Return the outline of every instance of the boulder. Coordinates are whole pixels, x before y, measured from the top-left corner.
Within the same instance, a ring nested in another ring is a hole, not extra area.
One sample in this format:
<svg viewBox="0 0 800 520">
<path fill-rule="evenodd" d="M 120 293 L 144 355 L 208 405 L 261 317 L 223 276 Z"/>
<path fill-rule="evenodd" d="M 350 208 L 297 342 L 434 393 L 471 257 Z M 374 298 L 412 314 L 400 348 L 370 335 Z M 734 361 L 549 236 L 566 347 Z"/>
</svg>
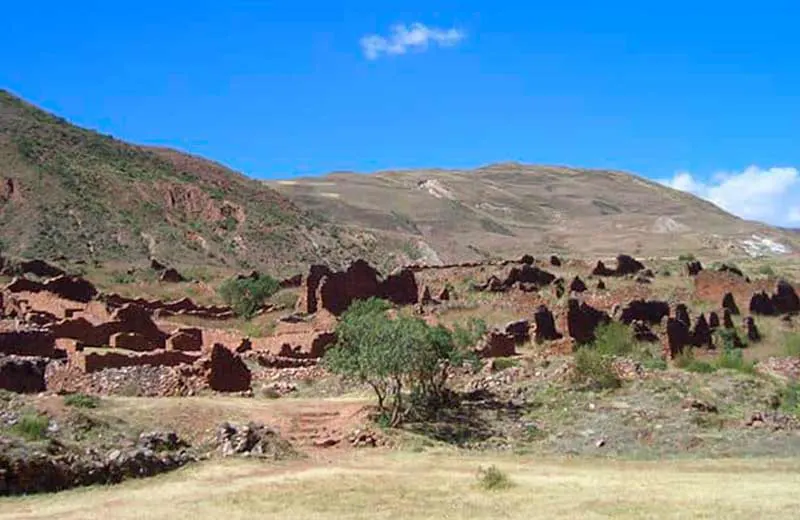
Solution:
<svg viewBox="0 0 800 520">
<path fill-rule="evenodd" d="M 581 293 L 586 291 L 587 287 L 585 283 L 581 280 L 579 276 L 575 276 L 571 282 L 570 281 L 569 290 L 570 292 Z"/>
<path fill-rule="evenodd" d="M 160 282 L 171 283 L 178 283 L 186 281 L 186 280 L 176 269 L 172 268 L 166 268 L 161 274 L 159 278 Z"/>
<path fill-rule="evenodd" d="M 594 308 L 583 302 L 579 302 L 575 299 L 570 299 L 568 303 L 567 322 L 568 334 L 579 344 L 591 343 L 595 338 L 595 331 L 598 326 L 610 322 L 610 317 L 604 312 Z"/>
<path fill-rule="evenodd" d="M 714 313 L 713 311 L 709 313 L 708 325 L 712 331 L 718 329 L 720 326 L 720 320 L 719 316 L 715 311 Z"/>
<path fill-rule="evenodd" d="M 695 276 L 700 273 L 703 269 L 701 262 L 697 261 L 691 261 L 685 264 L 685 271 L 688 276 Z"/>
<path fill-rule="evenodd" d="M 667 320 L 666 330 L 667 334 L 667 353 L 671 360 L 683 353 L 685 348 L 691 345 L 692 340 L 689 328 L 686 323 L 670 316 Z"/>
<path fill-rule="evenodd" d="M 692 345 L 698 347 L 713 348 L 713 338 L 711 329 L 706 319 L 704 314 L 701 313 L 695 323 L 692 333 Z"/>
<path fill-rule="evenodd" d="M 639 261 L 628 255 L 622 254 L 617 256 L 617 265 L 615 274 L 618 276 L 622 276 L 635 274 L 645 269 L 645 266 Z"/>
<path fill-rule="evenodd" d="M 779 280 L 776 285 L 776 290 L 772 297 L 772 301 L 777 313 L 782 314 L 795 313 L 800 312 L 800 298 L 791 284 L 785 280 Z"/>
<path fill-rule="evenodd" d="M 549 341 L 561 339 L 564 336 L 557 331 L 553 314 L 546 306 L 540 305 L 534 314 L 535 332 L 535 340 L 538 344 L 543 341 Z"/>
<path fill-rule="evenodd" d="M 533 265 L 535 260 L 533 256 L 529 254 L 524 254 L 521 258 L 519 263 L 522 264 L 529 265 Z"/>
<path fill-rule="evenodd" d="M 479 356 L 483 358 L 506 357 L 516 355 L 516 341 L 514 336 L 498 330 L 490 330 L 484 339 L 483 343 L 477 352 Z"/>
<path fill-rule="evenodd" d="M 290 443 L 279 436 L 278 432 L 260 423 L 251 422 L 245 425 L 235 425 L 225 422 L 217 430 L 216 439 L 217 449 L 223 457 L 238 456 L 261 458 L 276 460 L 296 455 Z"/>
<path fill-rule="evenodd" d="M 768 316 L 772 316 L 777 314 L 777 311 L 773 302 L 769 295 L 766 292 L 762 291 L 761 292 L 753 294 L 750 301 L 749 308 L 749 312 L 752 314 Z"/>
<path fill-rule="evenodd" d="M 634 339 L 641 342 L 656 342 L 659 340 L 658 336 L 654 333 L 646 322 L 641 320 L 635 320 L 631 322 L 631 328 Z"/>
<path fill-rule="evenodd" d="M 250 371 L 241 358 L 220 344 L 215 344 L 212 348 L 210 354 L 207 358 L 200 361 L 205 373 L 209 387 L 213 390 L 221 392 L 240 392 L 250 390 L 252 376 Z"/>
<path fill-rule="evenodd" d="M 737 304 L 736 304 L 734 296 L 731 292 L 727 292 L 723 297 L 722 304 L 722 309 L 728 309 L 732 315 L 739 315 L 740 311 Z"/>
<path fill-rule="evenodd" d="M 691 325 L 691 321 L 689 316 L 688 309 L 686 305 L 681 303 L 675 306 L 675 319 L 685 324 L 688 329 Z"/>
<path fill-rule="evenodd" d="M 529 321 L 524 319 L 507 323 L 504 328 L 505 333 L 513 338 L 516 344 L 523 344 L 530 340 L 530 335 L 529 331 L 530 325 Z"/>
<path fill-rule="evenodd" d="M 732 315 L 729 309 L 724 309 L 723 312 L 723 327 L 726 329 L 732 329 L 734 328 L 734 324 L 732 319 Z"/>
<path fill-rule="evenodd" d="M 749 316 L 744 319 L 743 323 L 747 338 L 751 343 L 760 342 L 761 338 L 760 332 L 757 326 L 753 317 Z"/>
<path fill-rule="evenodd" d="M 621 310 L 620 321 L 628 325 L 635 320 L 640 320 L 647 323 L 654 324 L 658 324 L 662 322 L 664 317 L 669 315 L 670 311 L 669 304 L 663 301 L 638 299 L 630 302 Z"/>
<path fill-rule="evenodd" d="M 605 282 L 601 279 L 599 279 L 597 283 L 597 290 L 606 290 L 606 286 Z"/>
<path fill-rule="evenodd" d="M 555 255 L 551 255 L 550 258 L 550 265 L 555 267 L 559 267 L 563 264 L 559 257 Z"/>
</svg>

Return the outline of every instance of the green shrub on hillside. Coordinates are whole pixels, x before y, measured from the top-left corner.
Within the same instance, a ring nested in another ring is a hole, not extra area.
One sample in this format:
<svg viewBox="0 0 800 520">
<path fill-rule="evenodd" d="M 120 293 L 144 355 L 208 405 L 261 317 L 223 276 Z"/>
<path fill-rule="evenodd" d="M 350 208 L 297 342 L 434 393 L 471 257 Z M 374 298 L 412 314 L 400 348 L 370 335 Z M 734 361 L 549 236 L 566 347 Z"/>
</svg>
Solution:
<svg viewBox="0 0 800 520">
<path fill-rule="evenodd" d="M 222 283 L 218 290 L 219 295 L 223 300 L 237 315 L 246 319 L 252 318 L 267 299 L 277 292 L 280 287 L 278 281 L 268 275 L 261 274 L 255 277 L 241 278 L 231 278 Z"/>
</svg>

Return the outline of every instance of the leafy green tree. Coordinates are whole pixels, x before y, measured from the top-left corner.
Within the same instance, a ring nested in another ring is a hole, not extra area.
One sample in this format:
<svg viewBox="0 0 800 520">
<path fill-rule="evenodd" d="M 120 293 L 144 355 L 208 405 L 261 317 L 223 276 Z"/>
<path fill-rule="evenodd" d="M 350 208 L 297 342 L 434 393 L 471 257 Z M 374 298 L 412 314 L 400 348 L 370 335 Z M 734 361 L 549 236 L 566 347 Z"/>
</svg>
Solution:
<svg viewBox="0 0 800 520">
<path fill-rule="evenodd" d="M 337 344 L 325 355 L 325 364 L 333 372 L 368 384 L 376 394 L 379 411 L 386 417 L 391 426 L 396 426 L 410 415 L 419 414 L 426 408 L 441 406 L 444 402 L 448 377 L 451 367 L 461 365 L 472 355 L 461 343 L 454 340 L 453 333 L 442 325 L 430 326 L 420 318 L 402 315 L 392 318 L 386 312 L 390 306 L 383 300 L 373 298 L 354 302 L 342 316 L 337 329 Z"/>
<path fill-rule="evenodd" d="M 270 297 L 278 291 L 280 287 L 279 282 L 268 275 L 260 274 L 258 276 L 243 278 L 231 278 L 222 283 L 218 290 L 219 295 L 223 300 L 237 315 L 250 320 L 266 301 Z"/>
</svg>

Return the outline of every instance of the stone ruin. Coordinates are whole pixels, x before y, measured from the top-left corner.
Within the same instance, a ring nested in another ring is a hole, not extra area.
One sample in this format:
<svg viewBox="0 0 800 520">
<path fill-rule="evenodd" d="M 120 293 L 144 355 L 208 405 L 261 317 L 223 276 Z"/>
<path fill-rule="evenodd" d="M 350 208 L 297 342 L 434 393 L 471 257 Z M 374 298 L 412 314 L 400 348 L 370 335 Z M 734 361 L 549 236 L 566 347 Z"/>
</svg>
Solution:
<svg viewBox="0 0 800 520">
<path fill-rule="evenodd" d="M 793 286 L 784 280 L 780 280 L 776 283 L 775 290 L 771 295 L 764 291 L 753 294 L 750 301 L 749 308 L 750 313 L 769 316 L 788 314 L 794 314 L 800 312 L 800 300 Z"/>
<path fill-rule="evenodd" d="M 353 301 L 379 297 L 399 305 L 417 304 L 419 296 L 419 289 L 412 269 L 404 268 L 382 279 L 376 270 L 364 260 L 356 260 L 343 271 L 334 271 L 323 265 L 312 265 L 304 281 L 302 293 L 297 303 L 296 311 L 306 314 L 312 314 L 320 310 L 325 310 L 336 316 L 343 314 Z"/>
<path fill-rule="evenodd" d="M 584 302 L 580 302 L 576 299 L 571 299 L 568 301 L 567 320 L 567 329 L 569 336 L 573 338 L 577 344 L 585 344 L 590 343 L 595 340 L 595 332 L 598 326 L 609 323 L 611 320 L 610 316 L 606 313 L 588 305 Z"/>
<path fill-rule="evenodd" d="M 634 275 L 645 269 L 645 266 L 639 261 L 628 255 L 621 254 L 617 256 L 617 266 L 613 269 L 608 268 L 603 261 L 598 261 L 591 274 L 595 276 L 604 276 L 608 277 Z"/>
</svg>

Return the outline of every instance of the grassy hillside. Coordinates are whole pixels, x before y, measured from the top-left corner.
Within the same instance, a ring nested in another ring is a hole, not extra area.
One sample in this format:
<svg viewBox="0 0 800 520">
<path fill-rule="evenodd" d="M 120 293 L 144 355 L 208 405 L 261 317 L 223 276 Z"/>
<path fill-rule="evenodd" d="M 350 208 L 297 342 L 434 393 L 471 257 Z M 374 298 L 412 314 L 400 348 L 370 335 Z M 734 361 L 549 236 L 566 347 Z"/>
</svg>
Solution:
<svg viewBox="0 0 800 520">
<path fill-rule="evenodd" d="M 152 255 L 175 265 L 216 265 L 243 268 L 260 267 L 274 270 L 324 259 L 335 263 L 348 257 L 373 254 L 359 237 L 351 237 L 316 215 L 301 209 L 274 190 L 218 164 L 171 150 L 135 146 L 89 130 L 78 128 L 27 103 L 5 91 L 0 91 L 0 232 L 5 250 L 10 254 L 29 257 L 75 261 L 144 261 Z"/>
</svg>

